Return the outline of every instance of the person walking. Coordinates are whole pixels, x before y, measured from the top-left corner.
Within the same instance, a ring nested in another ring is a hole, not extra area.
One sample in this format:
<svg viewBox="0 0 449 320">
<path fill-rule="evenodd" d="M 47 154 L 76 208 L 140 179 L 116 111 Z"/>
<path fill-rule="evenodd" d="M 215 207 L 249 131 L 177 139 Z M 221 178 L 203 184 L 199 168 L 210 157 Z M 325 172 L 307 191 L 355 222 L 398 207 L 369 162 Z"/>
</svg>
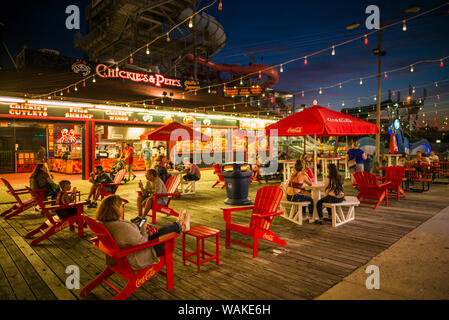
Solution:
<svg viewBox="0 0 449 320">
<path fill-rule="evenodd" d="M 147 170 L 151 169 L 152 155 L 152 150 L 149 146 L 149 142 L 144 142 L 144 146 L 142 150 L 141 151 L 140 157 L 144 159 L 146 170 Z"/>
<path fill-rule="evenodd" d="M 132 180 L 133 180 L 137 177 L 136 176 L 132 170 L 133 163 L 134 159 L 134 150 L 131 143 L 127 143 L 126 145 L 127 147 L 124 152 L 126 167 L 126 168 L 128 175 L 128 179 L 126 180 L 130 181 L 131 179 L 131 173 L 133 176 Z"/>
</svg>

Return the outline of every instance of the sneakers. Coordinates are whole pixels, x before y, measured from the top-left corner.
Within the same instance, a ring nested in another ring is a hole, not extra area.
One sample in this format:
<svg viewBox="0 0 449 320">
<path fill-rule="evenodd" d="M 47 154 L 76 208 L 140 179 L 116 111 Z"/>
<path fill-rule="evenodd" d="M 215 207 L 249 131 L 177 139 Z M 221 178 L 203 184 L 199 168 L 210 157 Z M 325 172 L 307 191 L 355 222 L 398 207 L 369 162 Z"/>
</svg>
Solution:
<svg viewBox="0 0 449 320">
<path fill-rule="evenodd" d="M 185 211 L 187 210 L 183 209 L 179 216 L 178 221 L 181 225 L 182 231 L 184 232 L 188 232 L 190 229 L 190 214 Z"/>
<path fill-rule="evenodd" d="M 97 208 L 97 203 L 95 202 L 91 202 L 86 206 L 89 208 Z"/>
<path fill-rule="evenodd" d="M 133 222 L 131 223 L 137 223 L 141 221 L 143 219 L 141 217 L 137 216 L 129 221 Z"/>
<path fill-rule="evenodd" d="M 134 173 L 132 180 L 133 181 L 136 177 L 136 175 Z"/>
</svg>

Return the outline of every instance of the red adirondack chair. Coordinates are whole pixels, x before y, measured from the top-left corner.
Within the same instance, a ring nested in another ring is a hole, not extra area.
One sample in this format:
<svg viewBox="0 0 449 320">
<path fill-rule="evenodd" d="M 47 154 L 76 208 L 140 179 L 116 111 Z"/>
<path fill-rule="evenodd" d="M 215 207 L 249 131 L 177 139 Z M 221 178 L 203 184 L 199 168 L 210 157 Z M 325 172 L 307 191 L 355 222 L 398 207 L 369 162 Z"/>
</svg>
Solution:
<svg viewBox="0 0 449 320">
<path fill-rule="evenodd" d="M 96 237 L 91 240 L 95 246 L 104 253 L 112 258 L 115 263 L 106 267 L 104 271 L 81 290 L 80 296 L 84 296 L 91 292 L 97 286 L 104 283 L 114 290 L 118 294 L 112 300 L 121 300 L 125 299 L 149 280 L 155 275 L 159 274 L 166 278 L 167 284 L 167 290 L 174 289 L 173 252 L 175 247 L 175 238 L 180 236 L 174 232 L 143 244 L 120 249 L 115 241 L 108 231 L 103 225 L 88 217 L 84 216 L 86 222 L 89 229 Z M 133 270 L 130 265 L 126 257 L 131 254 L 156 245 L 164 242 L 164 247 L 159 256 L 159 263 L 152 265 L 140 270 Z M 123 289 L 119 289 L 106 280 L 115 273 L 128 281 Z M 165 267 L 165 271 L 161 270 Z"/>
<path fill-rule="evenodd" d="M 5 220 L 11 218 L 23 212 L 37 204 L 37 200 L 30 193 L 27 188 L 18 189 L 14 189 L 8 181 L 4 178 L 0 178 L 3 183 L 7 188 L 7 192 L 13 196 L 16 199 L 17 203 L 10 208 L 0 214 L 0 216 L 4 216 Z M 37 195 L 43 199 L 45 196 L 45 189 L 38 189 L 40 190 L 35 190 Z M 30 195 L 30 197 L 24 200 L 19 197 L 26 194 Z"/>
<path fill-rule="evenodd" d="M 57 200 L 43 201 L 43 197 L 39 197 L 35 190 L 32 190 L 27 187 L 32 196 L 38 198 L 37 203 L 40 208 L 42 213 L 46 218 L 47 220 L 34 230 L 26 234 L 24 237 L 28 239 L 39 233 L 43 233 L 42 235 L 31 242 L 31 245 L 35 245 L 44 240 L 64 229 L 69 227 L 72 232 L 75 228 L 74 224 L 77 223 L 78 227 L 78 237 L 84 237 L 84 222 L 82 213 L 83 213 L 85 201 L 72 203 L 67 205 L 55 205 Z M 71 208 L 76 206 L 77 210 L 77 214 L 62 220 L 55 216 L 52 216 L 51 211 Z"/>
<path fill-rule="evenodd" d="M 400 195 L 402 194 L 405 199 L 406 195 L 404 191 L 401 186 L 402 185 L 405 174 L 405 167 L 397 166 L 393 166 L 385 168 L 385 176 L 383 177 L 383 181 L 386 182 L 391 182 L 387 185 L 387 189 L 391 195 L 390 191 L 397 193 L 397 200 L 400 200 Z"/>
<path fill-rule="evenodd" d="M 152 201 L 152 224 L 156 224 L 156 216 L 157 212 L 160 212 L 177 217 L 180 215 L 176 211 L 169 207 L 171 201 L 173 197 L 181 195 L 177 190 L 181 182 L 181 175 L 177 175 L 171 177 L 167 180 L 165 185 L 168 193 L 162 194 L 153 194 Z M 157 197 L 164 197 L 168 197 L 168 201 L 166 205 L 161 205 L 157 203 Z"/>
<path fill-rule="evenodd" d="M 221 183 L 221 189 L 225 188 L 225 181 L 222 175 L 221 168 L 221 166 L 217 164 L 213 164 L 214 174 L 216 174 L 218 178 L 218 180 L 213 184 L 212 188 L 213 188 L 217 185 L 220 185 Z"/>
<path fill-rule="evenodd" d="M 392 182 L 386 182 L 382 184 L 378 185 L 378 179 L 373 173 L 362 171 L 353 173 L 354 181 L 353 185 L 359 189 L 359 193 L 357 197 L 361 202 L 375 204 L 374 210 L 378 207 L 384 198 L 386 201 L 386 205 L 388 205 L 388 196 L 387 187 Z M 376 202 L 368 201 L 364 200 L 360 200 L 361 198 L 366 199 L 373 199 L 378 201 Z"/>
<path fill-rule="evenodd" d="M 249 206 L 233 208 L 222 208 L 226 225 L 226 238 L 225 247 L 229 248 L 231 242 L 245 246 L 253 249 L 253 256 L 255 259 L 258 255 L 258 243 L 259 239 L 262 239 L 276 243 L 280 245 L 285 246 L 287 243 L 270 230 L 271 225 L 274 217 L 283 214 L 283 211 L 277 211 L 277 209 L 283 196 L 283 190 L 278 186 L 265 186 L 257 191 L 256 197 L 253 206 Z M 243 211 L 245 210 L 252 210 L 251 217 L 249 225 L 244 225 L 233 223 L 231 221 L 231 213 L 235 211 Z M 252 245 L 231 239 L 231 231 L 238 232 L 249 236 L 253 238 L 253 242 Z"/>
<path fill-rule="evenodd" d="M 113 183 L 104 183 L 100 184 L 100 189 L 101 201 L 105 197 L 112 194 L 116 194 L 115 193 L 120 185 L 123 185 L 122 181 L 126 173 L 126 169 L 123 169 L 119 171 L 115 177 Z M 114 192 L 107 192 L 105 189 L 106 186 L 111 186 L 116 187 Z"/>
</svg>

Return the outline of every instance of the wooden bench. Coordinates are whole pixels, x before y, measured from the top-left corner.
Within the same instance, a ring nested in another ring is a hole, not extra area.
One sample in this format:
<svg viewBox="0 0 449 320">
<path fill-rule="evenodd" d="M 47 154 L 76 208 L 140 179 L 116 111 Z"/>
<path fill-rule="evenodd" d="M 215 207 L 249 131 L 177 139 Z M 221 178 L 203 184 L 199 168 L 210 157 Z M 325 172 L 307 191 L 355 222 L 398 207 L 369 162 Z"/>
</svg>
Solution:
<svg viewBox="0 0 449 320">
<path fill-rule="evenodd" d="M 323 203 L 323 207 L 332 209 L 332 227 L 336 227 L 346 223 L 350 221 L 355 220 L 355 207 L 361 204 L 357 197 L 350 196 L 346 196 L 344 201 L 340 203 Z M 345 214 L 342 207 L 348 207 L 347 213 Z"/>
<path fill-rule="evenodd" d="M 295 202 L 282 199 L 280 203 L 280 207 L 284 212 L 282 216 L 284 218 L 299 225 L 303 225 L 302 220 L 303 215 L 302 210 L 303 207 L 307 207 L 310 203 L 311 202 Z M 286 206 L 287 206 L 289 205 L 291 206 L 289 211 L 288 211 Z"/>
<path fill-rule="evenodd" d="M 280 186 L 284 193 L 283 197 L 280 203 L 280 209 L 284 211 L 283 215 L 280 215 L 284 218 L 294 223 L 301 225 L 303 224 L 302 221 L 302 209 L 303 207 L 307 207 L 310 203 L 311 202 L 298 202 L 288 201 L 287 198 L 287 186 L 288 182 L 286 181 L 280 184 Z M 287 206 L 291 206 L 289 211 L 287 210 Z"/>
</svg>

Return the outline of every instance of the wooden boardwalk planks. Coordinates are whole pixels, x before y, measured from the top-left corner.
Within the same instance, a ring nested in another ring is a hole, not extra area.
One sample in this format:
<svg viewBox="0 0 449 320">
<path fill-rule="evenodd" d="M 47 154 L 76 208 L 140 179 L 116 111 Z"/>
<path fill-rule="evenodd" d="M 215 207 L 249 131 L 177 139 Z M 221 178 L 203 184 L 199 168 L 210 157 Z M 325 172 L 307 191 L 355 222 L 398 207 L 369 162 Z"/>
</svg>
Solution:
<svg viewBox="0 0 449 320">
<path fill-rule="evenodd" d="M 337 228 L 331 228 L 330 224 L 320 225 L 305 223 L 299 226 L 279 217 L 274 220 L 272 231 L 289 244 L 284 247 L 260 240 L 259 258 L 253 260 L 251 250 L 234 244 L 227 251 L 224 247 L 224 233 L 225 225 L 220 207 L 226 207 L 223 201 L 226 197 L 225 190 L 209 188 L 215 180 L 207 171 L 196 185 L 196 195 L 187 195 L 172 202 L 174 209 L 179 211 L 185 207 L 191 214 L 193 225 L 203 224 L 220 229 L 220 265 L 216 266 L 214 262 L 204 264 L 199 274 L 193 264 L 183 265 L 181 255 L 182 247 L 181 238 L 177 239 L 174 255 L 175 287 L 171 292 L 166 290 L 165 280 L 161 277 L 155 277 L 132 295 L 129 299 L 298 299 L 312 299 L 336 284 L 353 271 L 390 246 L 406 234 L 449 205 L 449 199 L 442 197 L 449 189 L 447 185 L 432 185 L 430 193 L 407 193 L 407 198 L 399 201 L 390 198 L 390 205 L 373 210 L 373 206 L 363 204 L 356 209 L 356 220 Z M 81 287 L 86 284 L 103 270 L 105 261 L 102 253 L 93 247 L 89 240 L 91 236 L 89 232 L 80 240 L 74 231 L 64 230 L 33 248 L 23 236 L 42 222 L 43 218 L 31 209 L 19 216 L 9 220 L 0 220 L 0 299 L 79 299 L 79 290 L 68 291 L 65 286 L 65 267 L 72 264 L 79 266 L 81 274 Z M 120 187 L 119 194 L 130 201 L 126 206 L 126 219 L 136 216 L 136 194 L 137 182 Z M 105 285 L 96 289 L 84 299 L 110 299 L 115 293 Z M 244 224 L 249 222 L 249 212 L 233 213 L 233 221 Z M 158 214 L 158 227 L 175 222 L 175 217 Z M 125 281 L 115 275 L 110 281 L 121 288 Z M 264 185 L 254 185 L 250 186 L 250 198 L 254 199 L 257 189 Z M 79 182 L 76 187 L 85 193 L 88 189 L 89 183 Z M 243 241 L 251 241 L 246 236 L 233 233 L 233 238 Z M 6 202 L 10 199 L 2 195 L 4 189 L 0 189 L 0 202 Z M 186 243 L 188 252 L 194 249 L 192 241 Z M 206 242 L 206 249 L 214 251 L 213 243 Z M 346 194 L 354 195 L 352 188 L 346 186 Z M 92 217 L 95 209 L 88 209 L 87 214 Z M 0 204 L 0 210 L 7 206 Z"/>
</svg>

